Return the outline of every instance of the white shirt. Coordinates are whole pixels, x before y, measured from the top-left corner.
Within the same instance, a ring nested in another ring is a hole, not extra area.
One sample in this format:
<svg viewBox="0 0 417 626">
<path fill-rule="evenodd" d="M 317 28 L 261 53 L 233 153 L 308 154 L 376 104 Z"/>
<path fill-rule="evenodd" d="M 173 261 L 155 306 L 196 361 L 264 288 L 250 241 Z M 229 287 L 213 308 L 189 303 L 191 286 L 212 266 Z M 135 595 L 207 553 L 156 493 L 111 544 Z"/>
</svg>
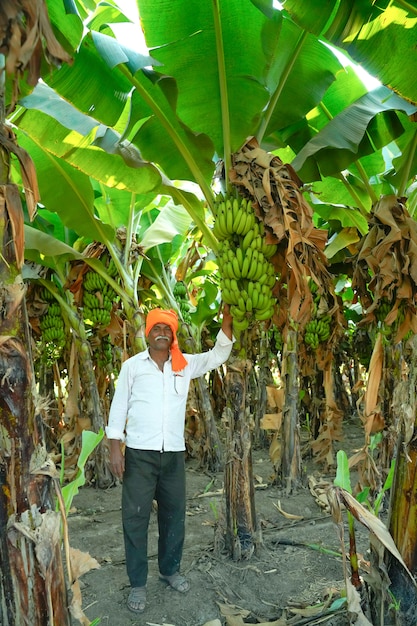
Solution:
<svg viewBox="0 0 417 626">
<path fill-rule="evenodd" d="M 188 363 L 182 371 L 174 373 L 171 364 L 171 358 L 165 362 L 162 372 L 150 356 L 148 349 L 130 358 L 124 362 L 121 368 L 110 410 L 106 434 L 108 438 L 125 441 L 128 447 L 147 450 L 168 451 L 185 451 L 184 426 L 187 397 L 191 379 L 197 378 L 218 367 L 228 359 L 233 343 L 221 329 L 217 336 L 215 346 L 209 351 L 197 354 L 184 354 Z"/>
</svg>

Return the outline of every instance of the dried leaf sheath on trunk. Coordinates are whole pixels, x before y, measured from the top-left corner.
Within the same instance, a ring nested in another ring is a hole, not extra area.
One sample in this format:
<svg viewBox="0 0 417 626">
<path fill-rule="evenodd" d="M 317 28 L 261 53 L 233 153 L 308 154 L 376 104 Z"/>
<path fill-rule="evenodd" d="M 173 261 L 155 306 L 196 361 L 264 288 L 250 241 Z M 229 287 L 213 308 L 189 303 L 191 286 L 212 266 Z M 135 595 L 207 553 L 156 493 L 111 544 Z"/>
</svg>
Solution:
<svg viewBox="0 0 417 626">
<path fill-rule="evenodd" d="M 53 485 L 50 477 L 31 473 L 30 468 L 38 465 L 38 457 L 44 455 L 42 433 L 38 428 L 32 393 L 32 372 L 30 344 L 25 312 L 23 281 L 20 272 L 23 259 L 22 230 L 23 214 L 18 193 L 12 185 L 3 184 L 0 189 L 0 226 L 2 249 L 0 264 L 1 297 L 0 368 L 1 391 L 0 396 L 1 427 L 0 450 L 0 473 L 2 484 L 0 495 L 0 527 L 1 596 L 7 600 L 0 605 L 0 622 L 5 626 L 28 623 L 38 626 L 49 624 L 69 625 L 70 621 L 67 605 L 66 588 L 60 543 L 60 514 L 54 511 Z"/>
<path fill-rule="evenodd" d="M 288 494 L 298 485 L 301 474 L 301 463 L 299 421 L 298 417 L 299 409 L 299 383 L 298 385 L 299 374 L 297 344 L 297 332 L 291 328 L 287 334 L 287 340 L 285 346 L 283 360 L 285 367 L 283 371 L 283 378 L 285 382 L 285 402 L 283 410 L 282 453 L 282 479 Z"/>
</svg>

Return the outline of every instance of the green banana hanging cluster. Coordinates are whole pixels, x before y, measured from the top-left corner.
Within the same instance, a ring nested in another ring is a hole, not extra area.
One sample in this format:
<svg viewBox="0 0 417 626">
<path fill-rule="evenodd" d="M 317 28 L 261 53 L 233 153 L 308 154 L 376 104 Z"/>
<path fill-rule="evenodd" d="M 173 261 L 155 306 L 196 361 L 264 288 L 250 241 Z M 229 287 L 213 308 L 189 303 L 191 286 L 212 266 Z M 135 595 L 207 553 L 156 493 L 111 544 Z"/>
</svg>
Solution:
<svg viewBox="0 0 417 626">
<path fill-rule="evenodd" d="M 306 324 L 304 334 L 304 343 L 313 350 L 317 350 L 320 344 L 327 341 L 329 339 L 331 331 L 331 316 L 321 312 L 320 309 L 320 301 L 321 297 L 316 283 L 311 282 L 310 289 L 313 296 L 313 308 L 312 319 Z"/>
<path fill-rule="evenodd" d="M 113 347 L 111 341 L 110 335 L 107 334 L 102 337 L 99 343 L 93 350 L 93 357 L 94 361 L 101 367 L 105 369 L 112 363 L 113 359 Z"/>
<path fill-rule="evenodd" d="M 188 292 L 187 288 L 185 284 L 182 280 L 176 282 L 173 290 L 173 294 L 179 306 L 182 318 L 185 323 L 190 324 L 191 322 L 191 318 L 190 313 L 191 305 L 189 301 Z"/>
<path fill-rule="evenodd" d="M 306 344 L 314 350 L 318 348 L 320 343 L 322 343 L 328 340 L 330 336 L 331 328 L 331 317 L 327 315 L 314 319 L 307 323 L 305 329 L 304 340 Z"/>
<path fill-rule="evenodd" d="M 274 325 L 270 331 L 269 343 L 272 353 L 276 354 L 278 352 L 282 351 L 284 344 L 283 337 L 280 330 Z"/>
<path fill-rule="evenodd" d="M 66 337 L 64 321 L 61 312 L 61 308 L 51 293 L 46 288 L 42 290 L 42 298 L 49 303 L 46 312 L 40 320 L 40 327 L 42 334 L 41 350 L 43 359 L 49 364 L 51 364 L 58 359 L 61 355 L 66 342 Z"/>
<path fill-rule="evenodd" d="M 111 311 L 116 298 L 116 294 L 112 287 L 107 282 L 104 278 L 94 271 L 89 270 L 84 276 L 83 285 L 82 310 L 84 322 L 94 327 L 100 327 L 105 328 L 110 324 L 111 318 Z"/>
<path fill-rule="evenodd" d="M 114 261 L 112 257 L 110 257 L 107 264 L 106 270 L 109 275 L 109 276 L 113 277 L 113 278 L 117 276 L 119 271 L 118 270 Z"/>
<path fill-rule="evenodd" d="M 375 313 L 378 322 L 384 322 L 384 321 L 386 317 L 390 312 L 392 308 L 392 306 L 386 299 L 382 299 L 379 306 L 376 308 Z"/>
<path fill-rule="evenodd" d="M 216 203 L 213 233 L 219 241 L 218 264 L 221 278 L 220 285 L 223 301 L 230 305 L 230 310 L 234 321 L 233 326 L 235 331 L 240 332 L 245 331 L 254 320 L 260 321 L 270 319 L 273 313 L 275 300 L 272 294 L 272 289 L 276 279 L 275 270 L 270 260 L 278 247 L 274 244 L 266 244 L 265 239 L 265 231 L 263 223 L 256 218 L 250 201 L 243 198 L 221 198 Z"/>
<path fill-rule="evenodd" d="M 375 310 L 375 315 L 378 322 L 384 323 L 387 316 L 392 310 L 394 307 L 394 303 L 390 301 L 383 297 L 380 301 L 379 306 Z M 404 300 L 399 304 L 396 317 L 391 326 L 395 329 L 404 321 L 405 317 L 404 304 Z"/>
</svg>

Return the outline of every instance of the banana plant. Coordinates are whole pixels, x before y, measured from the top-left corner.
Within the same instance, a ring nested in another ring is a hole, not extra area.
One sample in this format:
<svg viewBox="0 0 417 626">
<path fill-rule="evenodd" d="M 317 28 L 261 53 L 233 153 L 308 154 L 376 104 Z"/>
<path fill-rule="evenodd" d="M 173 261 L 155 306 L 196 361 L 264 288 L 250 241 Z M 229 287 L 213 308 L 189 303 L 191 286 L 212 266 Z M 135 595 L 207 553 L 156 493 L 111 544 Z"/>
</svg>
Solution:
<svg viewBox="0 0 417 626">
<path fill-rule="evenodd" d="M 362 160 L 373 154 L 373 148 L 404 136 L 400 118 L 405 105 L 377 108 L 363 121 L 354 104 L 367 93 L 352 72 L 346 73 L 343 65 L 322 39 L 325 34 L 333 44 L 345 46 L 345 27 L 351 55 L 356 43 L 360 55 L 369 54 L 372 68 L 383 81 L 388 75 L 374 58 L 379 54 L 385 60 L 383 49 L 362 45 L 362 32 L 369 42 L 374 34 L 383 35 L 387 18 L 394 34 L 403 2 L 392 2 L 398 13 L 392 21 L 388 5 L 369 10 L 368 2 L 358 0 L 349 8 L 330 3 L 324 6 L 319 30 L 312 22 L 317 8 L 313 2 L 303 3 L 303 9 L 293 9 L 295 3 L 286 3 L 284 12 L 269 3 L 233 0 L 191 3 L 181 0 L 168 5 L 160 0 L 137 0 L 149 54 L 140 54 L 116 39 L 111 23 L 123 19 L 113 6 L 104 7 L 78 0 L 67 4 L 68 15 L 60 3 L 49 0 L 51 19 L 69 53 L 73 56 L 73 63 L 43 74 L 44 82 L 57 96 L 56 100 L 37 89 L 23 99 L 11 120 L 39 150 L 45 166 L 55 159 L 111 188 L 123 188 L 140 195 L 165 193 L 184 206 L 214 252 L 218 252 L 218 244 L 206 221 L 205 206 L 213 212 L 215 195 L 210 183 L 216 166 L 227 180 L 233 154 L 252 135 L 269 150 L 293 161 L 320 127 L 332 150 L 324 150 L 314 176 L 329 178 L 326 168 L 336 160 L 345 168 L 354 163 L 360 174 L 360 184 L 370 191 L 371 169 L 364 176 Z M 355 226 L 366 211 L 365 193 L 356 191 L 354 206 L 346 208 L 346 221 L 352 213 Z M 407 31 L 406 53 L 412 55 L 415 29 L 407 28 L 409 18 L 406 7 L 402 22 Z M 172 181 L 187 180 L 198 185 L 198 194 L 186 192 Z M 52 197 L 45 207 L 70 215 L 72 206 L 65 201 L 55 209 Z M 410 79 L 396 82 L 396 90 L 407 98 Z M 91 7 L 97 9 L 89 16 L 87 33 L 83 34 L 82 22 Z M 344 123 L 324 130 L 341 115 Z M 332 108 L 323 100 L 332 94 Z M 354 34 L 347 30 L 350 23 L 356 24 Z M 90 203 L 90 223 L 96 219 Z M 337 177 L 346 188 L 346 176 Z M 333 145 L 335 133 L 342 141 Z M 347 103 L 353 107 L 343 116 Z"/>
</svg>

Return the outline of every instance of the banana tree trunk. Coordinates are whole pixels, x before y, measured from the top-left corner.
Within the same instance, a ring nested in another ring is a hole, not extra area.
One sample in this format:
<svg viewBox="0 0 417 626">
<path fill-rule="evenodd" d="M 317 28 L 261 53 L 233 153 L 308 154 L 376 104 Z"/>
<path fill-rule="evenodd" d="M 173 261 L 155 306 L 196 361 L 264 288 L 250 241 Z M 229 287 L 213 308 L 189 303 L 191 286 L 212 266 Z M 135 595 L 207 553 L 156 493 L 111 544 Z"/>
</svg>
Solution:
<svg viewBox="0 0 417 626">
<path fill-rule="evenodd" d="M 194 380 L 192 388 L 194 393 L 189 393 L 188 403 L 194 399 L 198 406 L 199 416 L 203 430 L 201 439 L 198 450 L 200 465 L 213 472 L 217 472 L 221 470 L 223 466 L 222 444 L 217 427 L 211 399 L 210 391 L 205 378 L 201 377 Z M 178 334 L 178 339 L 181 349 L 194 354 L 198 349 L 194 338 L 191 333 L 187 324 L 182 324 Z"/>
<path fill-rule="evenodd" d="M 203 444 L 200 448 L 200 464 L 205 467 L 210 471 L 217 472 L 221 470 L 223 466 L 222 445 L 215 420 L 208 387 L 205 378 L 199 378 L 194 381 L 194 385 L 199 405 L 200 413 L 204 429 L 204 440 Z"/>
<path fill-rule="evenodd" d="M 415 577 L 417 573 L 417 440 L 416 423 L 417 399 L 417 374 L 416 339 L 414 339 L 407 378 L 398 383 L 391 397 L 392 406 L 390 413 L 397 416 L 396 426 L 398 433 L 394 454 L 396 461 L 394 478 L 391 491 L 388 527 L 395 544 L 405 564 Z M 374 570 L 380 572 L 381 582 L 376 579 L 376 584 L 368 590 L 369 605 L 372 619 L 375 625 L 413 626 L 416 622 L 417 606 L 416 586 L 401 564 L 386 551 L 382 555 L 380 546 L 373 548 L 371 542 L 371 563 Z M 391 596 L 387 599 L 381 592 L 385 581 Z M 393 368 L 398 359 L 394 359 Z M 382 558 L 382 567 L 379 563 Z"/>
<path fill-rule="evenodd" d="M 384 434 L 381 446 L 381 457 L 379 465 L 381 469 L 381 479 L 382 485 L 386 478 L 397 444 L 398 433 L 401 429 L 398 416 L 401 414 L 393 407 L 393 398 L 404 377 L 404 361 L 401 343 L 395 346 L 390 343 L 384 346 L 384 356 L 383 379 L 381 383 L 382 412 L 385 422 Z"/>
<path fill-rule="evenodd" d="M 29 334 L 24 299 L 24 286 L 20 271 L 23 260 L 23 214 L 17 187 L 7 183 L 8 167 L 0 171 L 0 222 L 1 244 L 0 267 L 1 300 L 0 339 L 0 434 L 0 567 L 0 623 L 5 626 L 25 625 L 29 626 L 70 625 L 70 619 L 61 549 L 60 516 L 55 510 L 53 478 L 41 468 L 47 461 L 42 431 L 37 422 L 33 397 L 33 378 Z M 4 150 L 0 156 L 0 164 L 9 163 L 9 154 Z"/>
<path fill-rule="evenodd" d="M 230 554 L 234 560 L 250 557 L 261 540 L 256 517 L 254 491 L 252 457 L 251 430 L 249 411 L 247 403 L 248 370 L 251 366 L 250 361 L 238 360 L 229 366 L 226 378 L 227 404 L 224 414 L 227 422 L 226 439 L 225 484 L 226 512 L 226 544 Z"/>
<path fill-rule="evenodd" d="M 79 375 L 81 383 L 81 390 L 82 394 L 81 401 L 83 409 L 83 416 L 90 419 L 93 431 L 97 433 L 102 429 L 104 430 L 105 424 L 103 409 L 93 365 L 90 346 L 87 340 L 77 336 L 76 341 L 78 356 Z M 109 453 L 106 441 L 103 439 L 95 450 L 92 456 L 92 460 L 94 464 L 94 475 L 98 488 L 107 488 L 115 482 L 109 468 L 108 459 Z"/>
<path fill-rule="evenodd" d="M 394 479 L 391 494 L 389 518 L 389 530 L 400 553 L 406 565 L 415 577 L 417 573 L 417 424 L 416 420 L 417 402 L 417 342 L 414 338 L 410 356 L 409 370 L 407 378 L 398 385 L 393 396 L 393 413 L 400 417 L 401 423 L 397 425 L 399 434 L 396 449 L 396 462 Z M 399 605 L 396 615 L 396 625 L 401 626 L 415 623 L 415 617 L 417 613 L 417 600 L 416 587 L 395 559 L 390 559 L 388 563 L 388 572 L 391 582 L 391 589 Z"/>
<path fill-rule="evenodd" d="M 285 385 L 285 397 L 283 413 L 283 422 L 282 439 L 283 447 L 281 469 L 281 478 L 286 489 L 287 493 L 291 493 L 301 480 L 301 455 L 300 450 L 299 413 L 299 375 L 297 341 L 297 333 L 294 329 L 289 329 L 287 335 L 284 351 L 283 360 L 283 378 Z"/>
</svg>

